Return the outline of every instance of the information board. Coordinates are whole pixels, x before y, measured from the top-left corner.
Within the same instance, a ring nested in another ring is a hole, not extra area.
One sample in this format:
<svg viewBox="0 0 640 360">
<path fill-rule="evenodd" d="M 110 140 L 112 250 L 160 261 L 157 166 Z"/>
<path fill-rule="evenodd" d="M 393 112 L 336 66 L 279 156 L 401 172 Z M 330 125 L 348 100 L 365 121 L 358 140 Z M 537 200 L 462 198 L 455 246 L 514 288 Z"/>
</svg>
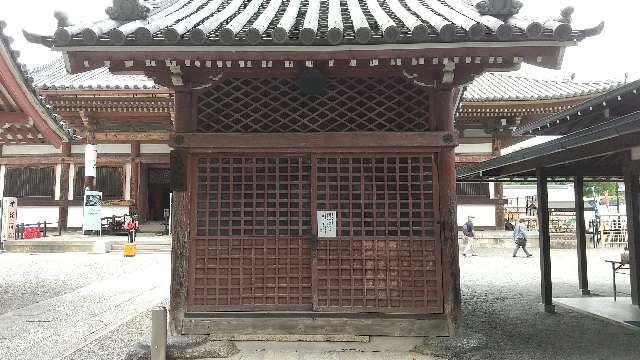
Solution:
<svg viewBox="0 0 640 360">
<path fill-rule="evenodd" d="M 83 210 L 83 231 L 101 231 L 101 213 L 102 197 L 102 193 L 97 191 L 86 191 L 84 195 Z"/>
</svg>

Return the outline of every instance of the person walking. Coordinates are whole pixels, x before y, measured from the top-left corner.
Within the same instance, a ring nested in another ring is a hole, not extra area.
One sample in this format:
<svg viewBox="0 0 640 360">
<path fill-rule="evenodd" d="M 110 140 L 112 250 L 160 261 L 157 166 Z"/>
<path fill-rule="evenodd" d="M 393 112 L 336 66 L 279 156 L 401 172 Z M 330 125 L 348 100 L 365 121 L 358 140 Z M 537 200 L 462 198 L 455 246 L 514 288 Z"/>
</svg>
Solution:
<svg viewBox="0 0 640 360">
<path fill-rule="evenodd" d="M 474 244 L 474 227 L 473 222 L 474 216 L 469 216 L 467 222 L 464 224 L 462 229 L 463 233 L 463 240 L 466 245 L 463 252 L 463 256 L 466 257 L 469 255 L 472 256 L 478 256 L 478 254 L 474 252 L 473 248 Z"/>
<path fill-rule="evenodd" d="M 513 234 L 513 238 L 515 243 L 515 246 L 512 257 L 516 257 L 518 252 L 521 247 L 527 256 L 525 257 L 530 257 L 533 255 L 529 253 L 526 247 L 527 238 L 526 237 L 526 233 L 527 229 L 524 218 L 520 218 L 515 226 Z"/>
</svg>

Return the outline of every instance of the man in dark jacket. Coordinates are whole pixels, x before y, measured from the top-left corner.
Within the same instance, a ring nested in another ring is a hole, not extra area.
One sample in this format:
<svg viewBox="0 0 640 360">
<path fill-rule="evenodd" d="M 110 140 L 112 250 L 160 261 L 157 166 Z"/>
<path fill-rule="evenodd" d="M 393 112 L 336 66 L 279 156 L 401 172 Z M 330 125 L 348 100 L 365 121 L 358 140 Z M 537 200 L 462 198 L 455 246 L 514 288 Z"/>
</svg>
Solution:
<svg viewBox="0 0 640 360">
<path fill-rule="evenodd" d="M 478 254 L 473 251 L 474 239 L 474 227 L 473 222 L 474 216 L 469 216 L 467 222 L 462 226 L 464 244 L 466 244 L 463 254 L 464 257 L 471 256 L 478 256 Z"/>
</svg>

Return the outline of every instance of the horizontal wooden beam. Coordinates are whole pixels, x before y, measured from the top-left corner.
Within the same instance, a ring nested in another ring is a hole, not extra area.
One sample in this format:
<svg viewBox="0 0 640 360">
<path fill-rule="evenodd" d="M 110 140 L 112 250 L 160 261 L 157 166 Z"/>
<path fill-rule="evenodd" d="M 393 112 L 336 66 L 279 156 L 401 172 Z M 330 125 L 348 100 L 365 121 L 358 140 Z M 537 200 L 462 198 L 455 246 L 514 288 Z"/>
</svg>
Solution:
<svg viewBox="0 0 640 360">
<path fill-rule="evenodd" d="M 29 118 L 28 117 L 26 113 L 22 112 L 14 112 L 0 111 L 0 123 L 6 123 L 25 124 L 27 123 Z"/>
<path fill-rule="evenodd" d="M 438 148 L 443 147 L 453 147 L 457 145 L 455 135 L 450 132 L 370 132 L 368 133 L 289 133 L 277 134 L 273 133 L 262 134 L 180 133 L 176 134 L 172 140 L 171 145 L 176 147 L 211 149 L 298 149 L 302 150 L 313 149 L 375 148 L 386 151 L 390 149 L 405 148 L 428 147 Z"/>
<path fill-rule="evenodd" d="M 68 157 L 63 157 L 58 154 L 50 155 L 40 155 L 18 155 L 14 156 L 0 157 L 0 165 L 19 166 L 35 166 L 52 165 L 64 163 L 84 164 L 84 155 L 78 154 Z M 98 154 L 97 161 L 97 165 L 122 165 L 132 160 L 131 154 Z M 144 154 L 137 158 L 138 162 L 153 164 L 169 164 L 169 154 Z"/>
<path fill-rule="evenodd" d="M 95 134 L 96 141 L 112 141 L 116 142 L 120 141 L 124 141 L 128 142 L 133 141 L 151 141 L 165 143 L 169 141 L 170 137 L 170 132 L 100 132 Z"/>
</svg>

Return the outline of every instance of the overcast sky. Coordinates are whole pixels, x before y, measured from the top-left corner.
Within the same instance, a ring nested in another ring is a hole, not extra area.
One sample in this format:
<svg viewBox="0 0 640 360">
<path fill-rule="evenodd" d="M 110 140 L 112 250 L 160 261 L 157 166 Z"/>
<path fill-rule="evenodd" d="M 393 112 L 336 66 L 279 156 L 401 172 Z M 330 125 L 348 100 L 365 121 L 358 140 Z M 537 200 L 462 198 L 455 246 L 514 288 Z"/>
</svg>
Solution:
<svg viewBox="0 0 640 360">
<path fill-rule="evenodd" d="M 569 48 L 566 52 L 562 71 L 549 71 L 526 65 L 518 73 L 526 76 L 552 78 L 563 78 L 575 73 L 578 80 L 602 80 L 609 79 L 624 80 L 625 72 L 629 73 L 629 80 L 640 79 L 640 67 L 638 63 L 640 49 L 633 30 L 640 14 L 640 1 L 630 0 L 522 0 L 524 7 L 521 14 L 535 14 L 538 18 L 557 17 L 561 8 L 568 5 L 575 5 L 574 27 L 595 26 L 601 21 L 605 21 L 605 30 L 600 36 L 585 40 L 576 47 Z M 45 33 L 52 33 L 57 25 L 52 13 L 56 10 L 64 10 L 75 23 L 104 17 L 104 9 L 113 1 L 109 0 L 21 0 L 17 1 L 1 0 L 8 3 L 3 5 L 0 17 L 8 23 L 8 32 L 16 40 L 13 47 L 22 53 L 21 61 L 31 67 L 46 64 L 58 56 L 42 46 L 27 43 L 20 32 L 24 28 Z"/>
</svg>

